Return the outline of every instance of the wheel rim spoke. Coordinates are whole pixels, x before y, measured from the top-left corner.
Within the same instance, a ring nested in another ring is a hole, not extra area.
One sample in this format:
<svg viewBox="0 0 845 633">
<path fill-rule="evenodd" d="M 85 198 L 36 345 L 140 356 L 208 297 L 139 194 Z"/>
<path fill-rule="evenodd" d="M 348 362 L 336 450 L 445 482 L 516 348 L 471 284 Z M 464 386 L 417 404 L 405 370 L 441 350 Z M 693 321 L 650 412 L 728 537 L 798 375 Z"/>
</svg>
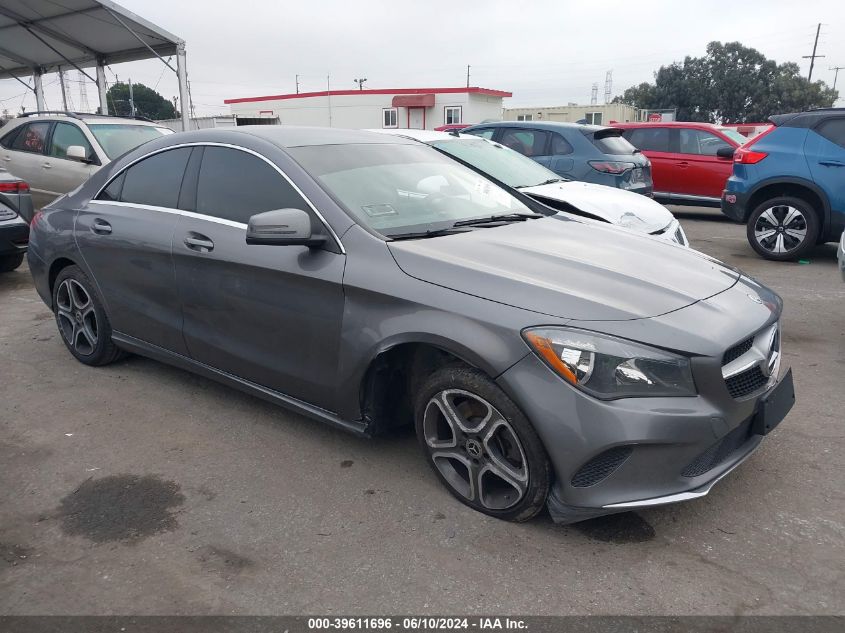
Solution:
<svg viewBox="0 0 845 633">
<path fill-rule="evenodd" d="M 780 223 L 777 219 L 774 214 L 774 207 L 767 210 L 761 214 L 760 219 L 763 220 L 773 227 L 777 227 Z"/>
<path fill-rule="evenodd" d="M 60 331 L 65 340 L 76 353 L 86 356 L 92 354 L 96 348 L 98 337 L 98 324 L 91 296 L 79 282 L 73 279 L 65 279 L 59 286 L 56 296 L 56 317 Z"/>
<path fill-rule="evenodd" d="M 803 216 L 798 210 L 793 207 L 788 207 L 787 212 L 781 224 L 785 227 L 789 227 L 791 224 L 797 220 L 803 220 Z"/>
<path fill-rule="evenodd" d="M 432 461 L 449 486 L 462 497 L 492 510 L 502 510 L 517 504 L 527 492 L 529 479 L 528 464 L 525 453 L 518 436 L 505 417 L 491 404 L 476 394 L 462 390 L 451 389 L 439 392 L 429 402 L 424 413 L 423 428 L 425 443 L 429 447 Z"/>
</svg>

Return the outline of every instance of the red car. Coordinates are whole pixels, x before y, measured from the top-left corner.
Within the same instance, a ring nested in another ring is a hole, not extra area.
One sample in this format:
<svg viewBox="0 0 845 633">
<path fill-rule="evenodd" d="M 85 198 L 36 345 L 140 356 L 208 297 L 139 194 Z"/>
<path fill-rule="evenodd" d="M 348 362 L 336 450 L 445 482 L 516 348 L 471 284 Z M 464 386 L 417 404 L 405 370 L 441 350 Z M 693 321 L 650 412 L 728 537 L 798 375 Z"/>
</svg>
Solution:
<svg viewBox="0 0 845 633">
<path fill-rule="evenodd" d="M 682 122 L 616 123 L 615 127 L 622 128 L 626 139 L 645 154 L 651 160 L 654 185 L 654 198 L 666 203 L 719 207 L 725 184 L 732 171 L 734 150 L 749 140 L 734 129 L 706 123 Z"/>
</svg>

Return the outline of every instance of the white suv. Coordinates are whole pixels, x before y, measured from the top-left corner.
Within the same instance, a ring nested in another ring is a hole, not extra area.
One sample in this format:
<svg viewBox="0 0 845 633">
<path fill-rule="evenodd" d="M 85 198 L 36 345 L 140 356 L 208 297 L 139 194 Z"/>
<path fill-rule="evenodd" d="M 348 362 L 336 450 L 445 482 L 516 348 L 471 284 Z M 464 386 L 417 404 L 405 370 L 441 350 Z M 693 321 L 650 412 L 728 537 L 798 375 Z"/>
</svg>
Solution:
<svg viewBox="0 0 845 633">
<path fill-rule="evenodd" d="M 0 129 L 0 166 L 30 184 L 34 208 L 41 208 L 59 196 L 76 188 L 103 166 L 129 150 L 172 131 L 151 121 L 80 113 L 59 112 L 55 113 L 29 113 L 12 120 Z"/>
</svg>

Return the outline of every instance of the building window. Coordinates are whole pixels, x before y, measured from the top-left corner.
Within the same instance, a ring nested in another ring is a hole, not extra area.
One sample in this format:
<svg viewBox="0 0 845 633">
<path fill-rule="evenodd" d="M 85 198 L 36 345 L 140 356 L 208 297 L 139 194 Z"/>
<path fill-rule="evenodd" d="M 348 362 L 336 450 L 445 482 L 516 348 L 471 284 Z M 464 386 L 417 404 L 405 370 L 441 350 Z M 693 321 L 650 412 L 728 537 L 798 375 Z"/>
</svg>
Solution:
<svg viewBox="0 0 845 633">
<path fill-rule="evenodd" d="M 587 112 L 585 118 L 587 124 L 598 125 L 602 124 L 602 112 Z"/>
<path fill-rule="evenodd" d="M 444 109 L 444 116 L 445 124 L 449 125 L 454 124 L 462 124 L 462 106 L 446 106 Z"/>
<path fill-rule="evenodd" d="M 397 114 L 397 108 L 383 108 L 383 128 L 398 128 L 397 121 L 398 121 Z"/>
<path fill-rule="evenodd" d="M 523 115 L 517 115 L 517 121 L 533 121 L 533 115 L 531 114 L 527 114 Z"/>
</svg>

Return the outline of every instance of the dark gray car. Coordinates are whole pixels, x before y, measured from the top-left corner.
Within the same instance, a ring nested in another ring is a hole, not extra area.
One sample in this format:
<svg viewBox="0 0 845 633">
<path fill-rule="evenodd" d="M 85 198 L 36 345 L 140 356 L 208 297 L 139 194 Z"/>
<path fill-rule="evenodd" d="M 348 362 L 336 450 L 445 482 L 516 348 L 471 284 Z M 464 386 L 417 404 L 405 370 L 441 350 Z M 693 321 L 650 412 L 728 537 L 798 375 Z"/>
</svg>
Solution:
<svg viewBox="0 0 845 633">
<path fill-rule="evenodd" d="M 524 521 L 547 505 L 556 521 L 571 522 L 597 515 L 699 497 L 750 454 L 793 405 L 791 372 L 780 381 L 780 297 L 741 273 L 692 250 L 613 227 L 545 216 L 553 212 L 518 193 L 511 193 L 426 145 L 405 138 L 355 131 L 261 126 L 185 133 L 154 140 L 102 169 L 84 187 L 48 206 L 35 220 L 28 259 L 39 294 L 53 310 L 68 350 L 83 363 L 102 366 L 128 351 L 150 356 L 225 383 L 355 433 L 367 435 L 413 423 L 425 455 L 442 482 L 461 502 L 495 517 Z"/>
<path fill-rule="evenodd" d="M 536 121 L 483 123 L 460 131 L 493 140 L 529 157 L 561 176 L 578 181 L 589 182 L 618 188 L 650 196 L 654 192 L 650 160 L 625 139 L 620 128 L 571 123 Z"/>
</svg>

